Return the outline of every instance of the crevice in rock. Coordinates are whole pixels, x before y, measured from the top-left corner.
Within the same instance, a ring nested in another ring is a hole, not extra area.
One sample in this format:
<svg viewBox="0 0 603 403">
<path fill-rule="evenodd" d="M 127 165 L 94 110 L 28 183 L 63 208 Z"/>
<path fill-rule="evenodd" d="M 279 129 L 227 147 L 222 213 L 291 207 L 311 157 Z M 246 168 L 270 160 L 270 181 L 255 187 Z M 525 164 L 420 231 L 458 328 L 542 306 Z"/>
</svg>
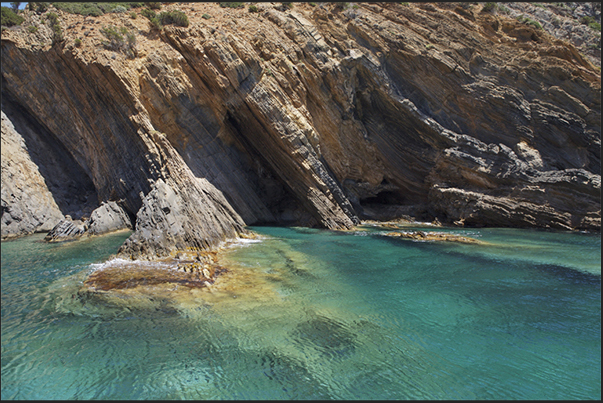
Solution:
<svg viewBox="0 0 603 403">
<path fill-rule="evenodd" d="M 242 130 L 251 130 L 251 127 L 244 127 L 240 121 L 242 117 L 237 117 L 234 112 L 228 111 L 225 117 L 224 123 L 230 128 L 235 135 L 235 141 L 239 143 L 239 147 L 245 150 L 248 169 L 246 173 L 249 179 L 249 183 L 260 199 L 273 216 L 273 220 L 265 218 L 255 223 L 247 223 L 250 224 L 260 224 L 264 225 L 273 224 L 282 224 L 294 221 L 286 211 L 290 210 L 295 211 L 299 210 L 300 206 L 295 197 L 279 177 L 265 160 L 263 156 L 258 153 L 253 145 L 249 142 L 248 137 L 252 138 L 255 136 L 246 136 L 242 134 Z"/>
</svg>

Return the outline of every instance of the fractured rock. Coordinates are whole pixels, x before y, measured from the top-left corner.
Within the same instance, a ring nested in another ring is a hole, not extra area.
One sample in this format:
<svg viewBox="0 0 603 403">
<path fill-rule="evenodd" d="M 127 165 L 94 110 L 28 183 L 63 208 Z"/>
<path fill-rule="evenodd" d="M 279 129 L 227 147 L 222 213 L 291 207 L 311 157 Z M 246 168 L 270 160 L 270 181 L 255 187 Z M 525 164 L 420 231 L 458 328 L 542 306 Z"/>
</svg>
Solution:
<svg viewBox="0 0 603 403">
<path fill-rule="evenodd" d="M 103 202 L 100 207 L 94 210 L 90 216 L 88 233 L 92 235 L 98 235 L 113 231 L 124 229 L 132 229 L 132 224 L 128 215 L 117 203 L 113 201 Z"/>
<path fill-rule="evenodd" d="M 59 242 L 73 240 L 80 238 L 85 234 L 86 228 L 82 222 L 78 220 L 74 221 L 67 215 L 66 218 L 62 220 L 54 227 L 49 232 L 45 237 L 44 240 L 48 242 Z"/>
</svg>

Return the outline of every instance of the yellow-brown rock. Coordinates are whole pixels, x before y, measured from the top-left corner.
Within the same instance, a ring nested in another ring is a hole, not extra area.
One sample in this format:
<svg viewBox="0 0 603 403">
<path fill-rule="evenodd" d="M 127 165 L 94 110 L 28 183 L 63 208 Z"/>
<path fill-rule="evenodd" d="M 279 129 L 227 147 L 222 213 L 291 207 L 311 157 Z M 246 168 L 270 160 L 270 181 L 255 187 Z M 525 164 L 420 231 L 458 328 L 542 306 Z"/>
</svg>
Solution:
<svg viewBox="0 0 603 403">
<path fill-rule="evenodd" d="M 162 10 L 180 9 L 189 16 L 189 27 L 166 26 L 160 31 L 154 31 L 145 17 L 131 19 L 127 13 L 88 17 L 56 11 L 66 40 L 52 45 L 50 29 L 41 15 L 27 11 L 23 27 L 2 31 L 2 92 L 40 123 L 70 154 L 84 176 L 92 183 L 99 202 L 116 201 L 136 220 L 134 234 L 120 249 L 122 256 L 154 259 L 184 249 L 206 250 L 245 232 L 244 225 L 280 222 L 337 229 L 350 228 L 364 218 L 400 214 L 449 223 L 460 220 L 466 225 L 484 225 L 600 229 L 600 72 L 570 44 L 510 17 L 466 9 L 455 3 L 359 3 L 347 9 L 328 3 L 294 3 L 291 9 L 258 2 L 259 13 L 221 7 L 216 3 L 163 3 Z M 100 28 L 110 25 L 123 26 L 136 34 L 136 58 L 103 47 Z M 38 33 L 29 33 L 28 25 L 39 25 Z M 397 207 L 392 210 L 379 210 L 379 206 Z"/>
<path fill-rule="evenodd" d="M 429 231 L 428 232 L 422 231 L 410 231 L 406 232 L 392 232 L 384 234 L 384 235 L 392 237 L 397 237 L 401 238 L 414 240 L 419 241 L 434 241 L 453 242 L 469 244 L 485 244 L 485 242 L 472 238 L 450 233 L 439 232 Z"/>
</svg>

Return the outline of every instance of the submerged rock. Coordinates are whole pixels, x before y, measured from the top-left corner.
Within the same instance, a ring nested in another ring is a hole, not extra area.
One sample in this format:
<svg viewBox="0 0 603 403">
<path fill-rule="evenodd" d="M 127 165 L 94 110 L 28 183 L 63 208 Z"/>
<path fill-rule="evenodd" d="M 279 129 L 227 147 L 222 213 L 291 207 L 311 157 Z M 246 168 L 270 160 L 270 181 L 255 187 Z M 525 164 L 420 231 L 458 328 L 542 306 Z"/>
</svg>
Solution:
<svg viewBox="0 0 603 403">
<path fill-rule="evenodd" d="M 226 270 L 220 267 L 207 267 L 202 270 L 208 275 L 206 276 L 198 270 L 182 270 L 158 269 L 139 266 L 133 266 L 129 267 L 110 267 L 98 270 L 91 274 L 84 283 L 84 287 L 90 292 L 130 289 L 138 287 L 149 287 L 162 284 L 167 285 L 172 284 L 192 288 L 201 288 L 206 286 L 206 283 L 213 284 L 217 276 Z"/>
<path fill-rule="evenodd" d="M 392 237 L 396 237 L 421 241 L 435 241 L 454 242 L 470 244 L 487 244 L 486 242 L 482 241 L 476 239 L 455 234 L 439 232 L 411 231 L 407 232 L 392 232 L 384 234 L 384 235 Z"/>
<path fill-rule="evenodd" d="M 204 263 L 191 259 L 192 253 L 181 253 L 182 259 L 168 258 L 160 259 L 155 262 L 135 261 L 126 263 L 122 260 L 115 260 L 107 263 L 101 268 L 91 273 L 83 282 L 82 286 L 77 293 L 77 298 L 84 303 L 90 302 L 96 305 L 122 306 L 137 309 L 156 309 L 174 311 L 178 300 L 187 300 L 196 296 L 189 292 L 212 292 L 212 287 L 218 278 L 229 270 L 215 262 L 215 253 L 202 253 L 201 259 Z"/>
</svg>

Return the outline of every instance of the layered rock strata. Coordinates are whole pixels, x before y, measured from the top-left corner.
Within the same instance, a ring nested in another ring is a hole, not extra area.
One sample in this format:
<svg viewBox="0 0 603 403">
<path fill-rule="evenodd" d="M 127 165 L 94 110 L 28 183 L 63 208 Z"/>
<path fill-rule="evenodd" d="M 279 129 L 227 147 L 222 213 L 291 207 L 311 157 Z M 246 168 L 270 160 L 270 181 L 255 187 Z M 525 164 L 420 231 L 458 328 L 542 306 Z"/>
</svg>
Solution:
<svg viewBox="0 0 603 403">
<path fill-rule="evenodd" d="M 128 214 L 115 202 L 111 201 L 102 203 L 99 207 L 92 212 L 89 218 L 85 217 L 75 220 L 69 215 L 67 215 L 49 231 L 44 239 L 49 242 L 60 242 L 64 241 L 75 240 L 85 236 L 101 235 L 111 232 L 133 228 L 132 222 Z"/>
<path fill-rule="evenodd" d="M 44 178 L 40 173 L 37 165 L 32 161 L 26 145 L 21 135 L 15 131 L 13 124 L 2 111 L 1 120 L 2 127 L 1 148 L 2 179 L 1 198 L 2 205 L 1 230 L 2 239 L 24 234 L 30 234 L 36 231 L 49 231 L 63 216 L 47 186 Z"/>
<path fill-rule="evenodd" d="M 362 218 L 384 217 L 384 211 L 396 211 L 419 218 L 475 225 L 600 229 L 600 72 L 570 44 L 514 19 L 451 3 L 360 3 L 348 8 L 330 4 L 294 3 L 294 8 L 276 7 L 270 3 L 258 4 L 259 12 L 222 8 L 216 3 L 168 3 L 161 10 L 180 9 L 187 14 L 191 25 L 153 30 L 145 18 L 130 19 L 126 13 L 86 17 L 57 12 L 66 40 L 52 45 L 50 29 L 36 13 L 28 13 L 22 29 L 2 31 L 2 90 L 62 146 L 94 188 L 98 202 L 117 201 L 135 221 L 134 233 L 119 250 L 126 257 L 156 258 L 184 248 L 204 250 L 244 233 L 244 225 L 279 222 L 336 229 L 350 228 Z M 109 25 L 124 26 L 136 35 L 138 52 L 135 58 L 103 47 L 99 28 Z M 3 210 L 21 205 L 18 201 L 5 202 L 3 182 Z M 27 24 L 40 26 L 36 34 L 26 31 Z"/>
<path fill-rule="evenodd" d="M 103 202 L 100 207 L 94 210 L 91 215 L 89 220 L 88 231 L 91 235 L 99 235 L 118 230 L 125 229 L 131 229 L 133 228 L 131 220 L 125 211 L 115 202 L 109 201 L 111 202 Z"/>
</svg>

